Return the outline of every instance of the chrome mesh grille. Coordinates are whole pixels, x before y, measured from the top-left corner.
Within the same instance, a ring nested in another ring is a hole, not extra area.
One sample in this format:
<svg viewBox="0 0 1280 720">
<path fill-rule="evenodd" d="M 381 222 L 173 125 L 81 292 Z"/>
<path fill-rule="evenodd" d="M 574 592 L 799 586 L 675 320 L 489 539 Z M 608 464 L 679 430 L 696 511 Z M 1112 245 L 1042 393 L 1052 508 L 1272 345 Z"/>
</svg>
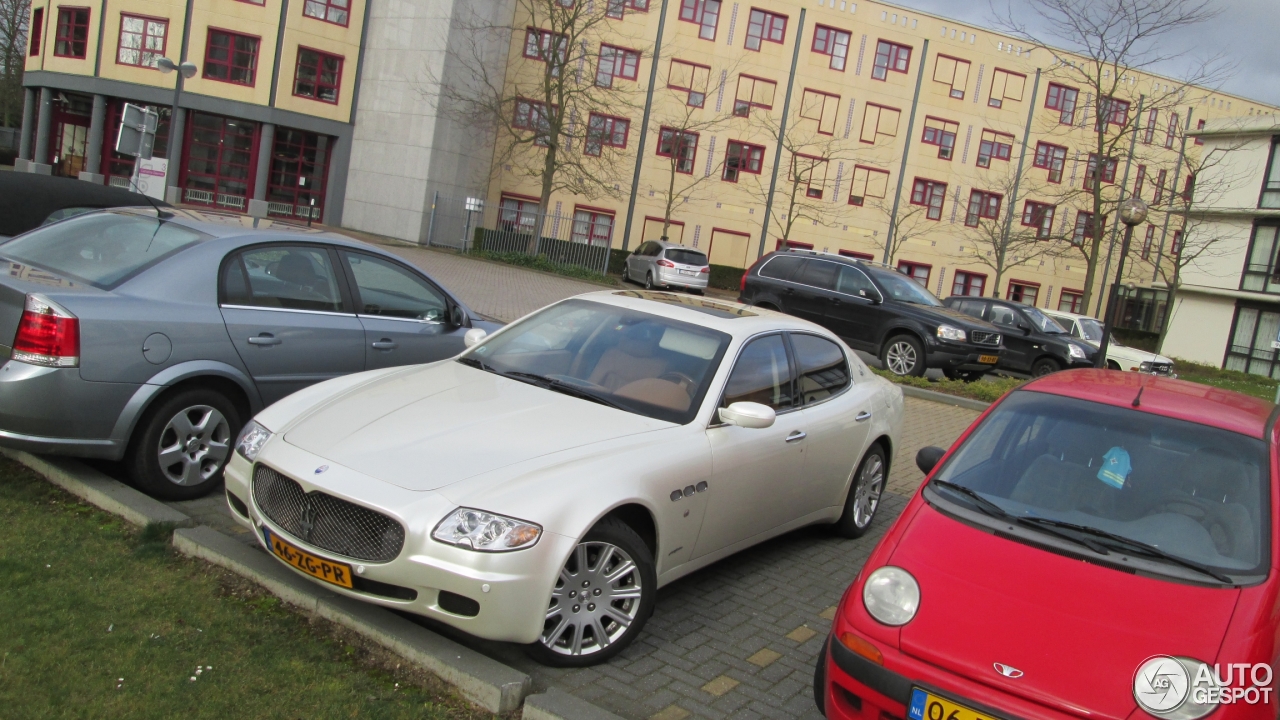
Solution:
<svg viewBox="0 0 1280 720">
<path fill-rule="evenodd" d="M 1001 334 L 981 331 L 971 331 L 970 336 L 973 343 L 981 345 L 994 346 L 999 346 L 1001 338 Z"/>
<path fill-rule="evenodd" d="M 1168 363 L 1153 363 L 1151 366 L 1151 370 L 1153 374 L 1167 376 L 1172 375 L 1173 371 L 1173 365 Z"/>
<path fill-rule="evenodd" d="M 386 562 L 395 558 L 404 546 L 405 532 L 401 524 L 386 515 L 318 491 L 306 493 L 297 482 L 262 464 L 257 464 L 254 469 L 252 490 L 255 503 L 272 522 L 291 535 L 311 545 L 345 557 L 373 562 Z"/>
</svg>

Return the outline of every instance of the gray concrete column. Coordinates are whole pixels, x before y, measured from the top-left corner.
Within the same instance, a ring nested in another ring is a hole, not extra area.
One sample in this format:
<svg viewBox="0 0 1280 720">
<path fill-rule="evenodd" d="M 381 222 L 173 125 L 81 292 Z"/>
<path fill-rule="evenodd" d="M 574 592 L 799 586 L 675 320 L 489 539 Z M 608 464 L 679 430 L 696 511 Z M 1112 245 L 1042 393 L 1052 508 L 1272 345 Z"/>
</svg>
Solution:
<svg viewBox="0 0 1280 720">
<path fill-rule="evenodd" d="M 269 174 L 274 144 L 275 125 L 271 123 L 261 123 L 260 135 L 253 193 L 252 198 L 249 202 L 249 215 L 256 217 L 267 217 L 267 206 L 266 195 L 268 187 Z"/>
<path fill-rule="evenodd" d="M 22 121 L 19 154 L 19 158 L 26 160 L 32 160 L 32 133 L 36 115 L 37 105 L 37 94 L 35 88 L 24 88 L 24 107 Z"/>
<path fill-rule="evenodd" d="M 85 170 L 80 173 L 79 179 L 97 184 L 103 184 L 105 180 L 104 175 L 100 173 L 105 129 L 106 96 L 98 94 L 94 94 L 88 138 L 88 145 Z"/>
<path fill-rule="evenodd" d="M 178 187 L 185 135 L 185 109 L 175 107 L 172 111 L 167 151 L 166 193 L 165 198 L 166 202 L 173 204 L 180 202 L 180 191 Z"/>
<path fill-rule="evenodd" d="M 45 87 L 40 89 L 38 116 L 35 145 L 32 161 L 28 167 L 28 171 L 39 174 L 51 174 L 51 166 L 49 162 L 49 150 L 51 127 L 52 104 L 54 95 L 54 89 Z"/>
</svg>

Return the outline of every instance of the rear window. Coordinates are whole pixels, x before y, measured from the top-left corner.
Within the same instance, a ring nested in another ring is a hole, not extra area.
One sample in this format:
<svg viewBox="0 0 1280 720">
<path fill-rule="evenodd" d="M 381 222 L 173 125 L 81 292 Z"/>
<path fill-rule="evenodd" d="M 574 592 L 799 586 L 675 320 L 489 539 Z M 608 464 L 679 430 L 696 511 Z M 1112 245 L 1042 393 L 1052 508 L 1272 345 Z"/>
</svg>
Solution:
<svg viewBox="0 0 1280 720">
<path fill-rule="evenodd" d="M 690 265 L 703 266 L 707 264 L 707 257 L 703 253 L 691 250 L 680 249 L 667 249 L 665 253 L 665 257 L 675 263 Z"/>
<path fill-rule="evenodd" d="M 760 270 L 759 274 L 764 277 L 786 280 L 792 275 L 795 270 L 802 262 L 801 258 L 793 256 L 781 255 L 768 260 Z"/>
<path fill-rule="evenodd" d="M 0 254 L 7 259 L 31 265 L 103 289 L 111 289 L 165 258 L 208 238 L 205 234 L 154 218 L 127 213 L 106 212 L 81 215 L 31 231 L 0 245 Z"/>
</svg>

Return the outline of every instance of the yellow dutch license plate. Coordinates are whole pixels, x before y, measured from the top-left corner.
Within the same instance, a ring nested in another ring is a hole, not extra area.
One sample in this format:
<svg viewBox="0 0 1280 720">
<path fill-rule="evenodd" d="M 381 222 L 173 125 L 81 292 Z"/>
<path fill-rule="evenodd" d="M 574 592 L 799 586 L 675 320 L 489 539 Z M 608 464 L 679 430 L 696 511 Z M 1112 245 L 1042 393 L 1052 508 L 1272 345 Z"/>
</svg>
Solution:
<svg viewBox="0 0 1280 720">
<path fill-rule="evenodd" d="M 979 362 L 983 364 L 996 364 L 998 361 L 998 355 L 979 355 Z"/>
<path fill-rule="evenodd" d="M 323 581 L 349 589 L 353 589 L 351 565 L 326 560 L 300 549 L 285 541 L 264 527 L 263 534 L 273 554 L 303 572 Z"/>
<path fill-rule="evenodd" d="M 917 688 L 913 688 L 911 701 L 907 714 L 908 720 L 995 720 L 992 716 L 976 711 L 930 692 Z"/>
</svg>

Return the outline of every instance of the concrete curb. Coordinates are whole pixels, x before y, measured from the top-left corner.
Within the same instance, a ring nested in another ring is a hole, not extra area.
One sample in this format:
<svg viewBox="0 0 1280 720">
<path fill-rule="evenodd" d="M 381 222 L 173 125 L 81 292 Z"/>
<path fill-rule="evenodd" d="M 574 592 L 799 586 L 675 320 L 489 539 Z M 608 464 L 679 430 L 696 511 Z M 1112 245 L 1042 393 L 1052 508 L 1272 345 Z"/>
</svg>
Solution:
<svg viewBox="0 0 1280 720">
<path fill-rule="evenodd" d="M 522 720 L 624 720 L 619 716 L 601 709 L 592 704 L 556 688 L 551 688 L 544 693 L 528 696 L 525 701 L 521 716 Z"/>
<path fill-rule="evenodd" d="M 902 384 L 898 386 L 902 389 L 904 395 L 917 398 L 941 403 L 981 412 L 987 410 L 991 403 L 981 401 L 915 387 L 908 385 Z"/>
<path fill-rule="evenodd" d="M 473 702 L 491 712 L 502 714 L 517 710 L 531 687 L 531 677 L 421 627 L 381 607 L 361 602 L 327 591 L 284 567 L 266 554 L 206 526 L 175 531 L 173 545 L 180 552 L 226 568 L 263 586 L 286 602 L 350 629 L 362 636 L 402 656 L 438 676 Z"/>
<path fill-rule="evenodd" d="M 0 453 L 44 476 L 51 482 L 101 509 L 121 517 L 133 524 L 143 526 L 154 523 L 170 523 L 178 527 L 189 527 L 194 524 L 190 517 L 74 459 L 50 456 L 39 456 L 23 451 L 0 448 Z"/>
</svg>

